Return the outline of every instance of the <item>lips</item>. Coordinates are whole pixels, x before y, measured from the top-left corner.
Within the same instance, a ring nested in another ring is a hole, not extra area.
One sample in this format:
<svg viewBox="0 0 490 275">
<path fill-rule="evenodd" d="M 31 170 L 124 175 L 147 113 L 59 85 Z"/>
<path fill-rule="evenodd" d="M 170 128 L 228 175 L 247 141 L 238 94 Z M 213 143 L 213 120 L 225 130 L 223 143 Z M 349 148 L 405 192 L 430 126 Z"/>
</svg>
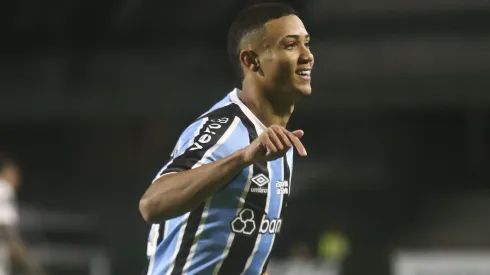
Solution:
<svg viewBox="0 0 490 275">
<path fill-rule="evenodd" d="M 297 69 L 295 73 L 301 77 L 302 79 L 307 80 L 311 80 L 311 69 L 299 69 L 298 71 Z"/>
</svg>

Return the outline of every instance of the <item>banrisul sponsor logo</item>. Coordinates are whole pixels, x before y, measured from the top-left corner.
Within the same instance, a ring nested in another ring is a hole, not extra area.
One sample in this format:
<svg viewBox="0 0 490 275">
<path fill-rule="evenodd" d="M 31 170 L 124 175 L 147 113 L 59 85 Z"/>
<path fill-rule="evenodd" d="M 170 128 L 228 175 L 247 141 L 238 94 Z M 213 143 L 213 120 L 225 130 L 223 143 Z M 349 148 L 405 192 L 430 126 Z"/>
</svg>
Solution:
<svg viewBox="0 0 490 275">
<path fill-rule="evenodd" d="M 263 215 L 259 229 L 259 233 L 262 234 L 275 234 L 280 233 L 282 225 L 282 219 L 278 218 L 279 219 L 270 219 L 265 215 Z"/>
<path fill-rule="evenodd" d="M 259 234 L 276 234 L 280 233 L 282 226 L 282 218 L 268 219 L 267 215 L 263 214 L 259 225 L 257 226 L 254 218 L 255 216 L 253 209 L 245 208 L 240 211 L 240 213 L 231 221 L 231 227 L 233 232 L 238 234 L 251 235 L 257 230 Z"/>
<path fill-rule="evenodd" d="M 233 220 L 231 224 L 232 230 L 233 232 L 246 235 L 251 235 L 256 229 L 256 225 L 254 219 L 254 214 L 253 210 L 246 208 L 242 210 L 241 210 L 239 214 Z"/>
<path fill-rule="evenodd" d="M 251 179 L 251 180 L 253 184 L 250 189 L 250 192 L 254 193 L 263 194 L 267 194 L 268 190 L 268 183 L 271 181 L 263 174 L 259 174 Z"/>
</svg>

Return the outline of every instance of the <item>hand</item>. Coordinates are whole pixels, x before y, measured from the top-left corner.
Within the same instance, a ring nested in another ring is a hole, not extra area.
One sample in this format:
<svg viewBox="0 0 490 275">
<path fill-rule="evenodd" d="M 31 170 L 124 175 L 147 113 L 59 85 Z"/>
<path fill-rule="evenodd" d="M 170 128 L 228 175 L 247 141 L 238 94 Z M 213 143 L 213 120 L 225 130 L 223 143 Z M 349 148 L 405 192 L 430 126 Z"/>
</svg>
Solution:
<svg viewBox="0 0 490 275">
<path fill-rule="evenodd" d="M 248 146 L 243 151 L 244 159 L 247 164 L 252 164 L 257 162 L 274 160 L 285 155 L 288 150 L 294 145 L 300 156 L 306 156 L 307 154 L 305 149 L 300 140 L 305 133 L 301 130 L 297 130 L 290 132 L 283 127 L 277 125 L 273 125 L 268 128 L 256 139 Z"/>
</svg>

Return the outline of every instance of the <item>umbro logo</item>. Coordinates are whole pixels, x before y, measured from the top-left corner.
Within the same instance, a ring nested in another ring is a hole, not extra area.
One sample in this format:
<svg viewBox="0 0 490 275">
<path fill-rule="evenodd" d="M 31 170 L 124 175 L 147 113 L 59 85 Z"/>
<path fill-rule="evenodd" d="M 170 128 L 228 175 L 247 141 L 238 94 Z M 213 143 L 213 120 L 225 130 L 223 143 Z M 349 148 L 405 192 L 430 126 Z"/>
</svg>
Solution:
<svg viewBox="0 0 490 275">
<path fill-rule="evenodd" d="M 252 182 L 258 186 L 261 187 L 269 183 L 271 181 L 263 174 L 259 174 L 251 179 Z"/>
<path fill-rule="evenodd" d="M 267 178 L 264 174 L 260 174 L 255 176 L 250 180 L 257 186 L 250 188 L 250 192 L 255 193 L 263 194 L 267 194 L 268 190 L 268 186 L 264 186 L 266 185 L 270 182 L 269 178 Z"/>
</svg>

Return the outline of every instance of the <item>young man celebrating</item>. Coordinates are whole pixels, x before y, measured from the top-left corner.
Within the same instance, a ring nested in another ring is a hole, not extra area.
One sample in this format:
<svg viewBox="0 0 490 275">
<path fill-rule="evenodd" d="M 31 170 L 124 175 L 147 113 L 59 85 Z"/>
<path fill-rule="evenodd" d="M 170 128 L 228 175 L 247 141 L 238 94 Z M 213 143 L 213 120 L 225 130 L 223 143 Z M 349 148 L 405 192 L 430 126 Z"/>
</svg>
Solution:
<svg viewBox="0 0 490 275">
<path fill-rule="evenodd" d="M 300 129 L 292 132 L 285 129 L 297 101 L 311 93 L 310 74 L 314 61 L 309 46 L 310 38 L 302 22 L 295 11 L 284 4 L 270 3 L 252 6 L 241 12 L 230 28 L 228 40 L 230 58 L 242 76 L 242 90 L 235 89 L 184 130 L 179 139 L 169 161 L 160 171 L 140 201 L 140 212 L 147 222 L 153 224 L 150 231 L 147 253 L 150 259 L 148 275 L 205 274 L 231 275 L 246 274 L 265 274 L 270 253 L 273 247 L 275 235 L 281 232 L 282 219 L 290 190 L 293 159 L 293 145 L 301 156 L 306 156 L 306 151 L 299 139 L 305 134 Z"/>
</svg>

